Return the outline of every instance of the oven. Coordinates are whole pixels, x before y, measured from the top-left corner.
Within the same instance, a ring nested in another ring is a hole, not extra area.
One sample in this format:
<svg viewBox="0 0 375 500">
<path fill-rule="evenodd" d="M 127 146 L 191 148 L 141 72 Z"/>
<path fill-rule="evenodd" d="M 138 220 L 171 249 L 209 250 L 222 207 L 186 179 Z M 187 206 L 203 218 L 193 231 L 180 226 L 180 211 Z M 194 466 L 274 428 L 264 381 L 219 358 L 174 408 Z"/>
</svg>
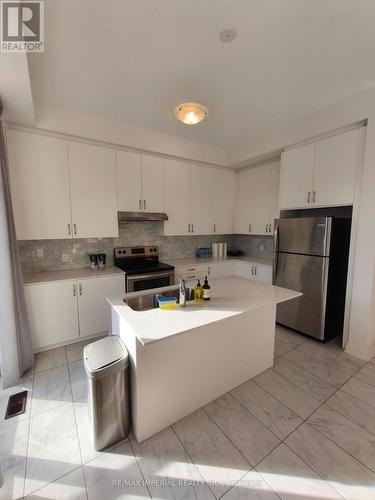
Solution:
<svg viewBox="0 0 375 500">
<path fill-rule="evenodd" d="M 128 293 L 169 286 L 174 285 L 174 271 L 155 272 L 148 274 L 126 275 L 126 292 Z"/>
</svg>

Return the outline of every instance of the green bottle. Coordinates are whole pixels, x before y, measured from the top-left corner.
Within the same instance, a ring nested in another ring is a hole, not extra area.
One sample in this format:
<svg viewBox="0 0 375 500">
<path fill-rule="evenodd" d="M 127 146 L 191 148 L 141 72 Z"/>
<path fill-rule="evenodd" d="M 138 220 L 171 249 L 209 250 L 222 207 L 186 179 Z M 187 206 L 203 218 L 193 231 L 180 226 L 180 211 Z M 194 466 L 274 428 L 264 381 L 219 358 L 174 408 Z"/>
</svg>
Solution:
<svg viewBox="0 0 375 500">
<path fill-rule="evenodd" d="M 201 285 L 200 281 L 198 278 L 196 287 L 194 289 L 194 299 L 195 303 L 202 303 L 203 299 L 203 289 Z"/>
</svg>

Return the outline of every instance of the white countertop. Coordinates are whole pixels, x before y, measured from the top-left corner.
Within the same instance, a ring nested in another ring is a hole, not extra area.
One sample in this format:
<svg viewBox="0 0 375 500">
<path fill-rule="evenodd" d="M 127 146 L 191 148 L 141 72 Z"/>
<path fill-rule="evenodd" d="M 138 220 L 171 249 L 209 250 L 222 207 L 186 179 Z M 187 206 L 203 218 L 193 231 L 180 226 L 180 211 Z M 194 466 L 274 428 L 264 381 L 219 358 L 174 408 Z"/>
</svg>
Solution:
<svg viewBox="0 0 375 500">
<path fill-rule="evenodd" d="M 197 265 L 207 265 L 226 262 L 231 261 L 245 261 L 250 262 L 255 264 L 272 265 L 272 257 L 262 257 L 240 256 L 238 257 L 229 256 L 225 257 L 217 257 L 201 258 L 193 257 L 189 258 L 169 259 L 161 259 L 166 263 L 172 265 L 177 268 L 180 267 L 190 266 Z"/>
<path fill-rule="evenodd" d="M 228 277 L 211 280 L 211 300 L 202 304 L 196 304 L 192 302 L 188 302 L 185 308 L 177 308 L 176 310 L 164 311 L 157 308 L 144 311 L 134 311 L 124 302 L 122 297 L 111 297 L 107 299 L 113 308 L 119 315 L 127 323 L 141 343 L 144 345 L 186 332 L 210 323 L 218 321 L 256 309 L 278 303 L 300 296 L 301 293 L 271 285 L 267 285 L 236 277 Z M 148 291 L 128 295 L 128 296 L 145 295 Z M 167 287 L 172 289 L 177 287 Z"/>
<path fill-rule="evenodd" d="M 124 272 L 119 268 L 115 266 L 107 266 L 104 270 L 96 271 L 92 271 L 88 268 L 73 269 L 69 270 L 28 273 L 23 275 L 24 285 L 50 282 L 54 282 L 64 280 L 71 280 L 101 277 L 120 274 L 124 274 Z"/>
</svg>

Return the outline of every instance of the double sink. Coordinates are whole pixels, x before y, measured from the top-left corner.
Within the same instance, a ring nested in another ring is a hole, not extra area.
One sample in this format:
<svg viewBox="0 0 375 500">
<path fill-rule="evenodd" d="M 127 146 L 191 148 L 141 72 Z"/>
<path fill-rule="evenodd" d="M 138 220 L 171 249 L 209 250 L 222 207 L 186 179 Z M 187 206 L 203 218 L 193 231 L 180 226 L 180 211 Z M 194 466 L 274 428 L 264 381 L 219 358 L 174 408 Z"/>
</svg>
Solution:
<svg viewBox="0 0 375 500">
<path fill-rule="evenodd" d="M 178 304 L 179 300 L 179 289 L 174 290 L 170 290 L 162 293 L 151 293 L 134 297 L 124 299 L 124 301 L 132 310 L 137 311 L 143 311 L 153 309 L 159 307 L 158 302 L 158 298 L 176 298 Z M 190 301 L 194 300 L 194 288 L 186 288 L 185 295 L 186 301 Z"/>
</svg>

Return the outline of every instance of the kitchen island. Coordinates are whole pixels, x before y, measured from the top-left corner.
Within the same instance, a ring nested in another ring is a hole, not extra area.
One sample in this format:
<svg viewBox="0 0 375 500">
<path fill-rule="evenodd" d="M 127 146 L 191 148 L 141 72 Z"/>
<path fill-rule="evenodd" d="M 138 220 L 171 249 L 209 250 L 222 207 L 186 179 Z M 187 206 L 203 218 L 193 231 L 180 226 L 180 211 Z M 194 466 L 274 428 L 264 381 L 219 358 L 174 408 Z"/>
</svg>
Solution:
<svg viewBox="0 0 375 500">
<path fill-rule="evenodd" d="M 187 302 L 186 307 L 168 311 L 158 309 L 134 310 L 125 303 L 122 297 L 108 297 L 112 310 L 112 334 L 120 336 L 128 349 L 130 358 L 131 404 L 133 431 L 138 442 L 142 441 L 273 365 L 276 307 L 278 303 L 298 297 L 300 293 L 290 290 L 254 282 L 239 277 L 227 277 L 212 281 L 211 300 L 202 304 Z M 127 299 L 156 292 L 149 290 L 125 295 Z M 177 289 L 175 286 L 158 290 L 163 291 Z"/>
</svg>

